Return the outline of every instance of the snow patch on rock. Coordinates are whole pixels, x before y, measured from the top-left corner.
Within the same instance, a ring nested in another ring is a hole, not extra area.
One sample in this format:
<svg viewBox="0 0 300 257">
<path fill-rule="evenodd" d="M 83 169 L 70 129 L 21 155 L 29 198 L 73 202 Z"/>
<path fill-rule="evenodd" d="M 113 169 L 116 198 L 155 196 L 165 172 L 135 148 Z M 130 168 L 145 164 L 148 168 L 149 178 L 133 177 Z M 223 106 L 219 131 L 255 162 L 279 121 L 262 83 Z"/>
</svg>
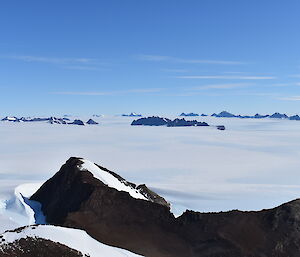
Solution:
<svg viewBox="0 0 300 257">
<path fill-rule="evenodd" d="M 119 191 L 124 191 L 129 193 L 131 197 L 138 199 L 149 200 L 138 190 L 133 188 L 129 185 L 127 185 L 123 183 L 118 179 L 108 172 L 100 168 L 92 162 L 84 159 L 80 160 L 83 162 L 80 166 L 79 169 L 84 170 L 86 170 L 92 173 L 95 178 L 101 181 L 108 186 L 115 189 Z"/>
</svg>

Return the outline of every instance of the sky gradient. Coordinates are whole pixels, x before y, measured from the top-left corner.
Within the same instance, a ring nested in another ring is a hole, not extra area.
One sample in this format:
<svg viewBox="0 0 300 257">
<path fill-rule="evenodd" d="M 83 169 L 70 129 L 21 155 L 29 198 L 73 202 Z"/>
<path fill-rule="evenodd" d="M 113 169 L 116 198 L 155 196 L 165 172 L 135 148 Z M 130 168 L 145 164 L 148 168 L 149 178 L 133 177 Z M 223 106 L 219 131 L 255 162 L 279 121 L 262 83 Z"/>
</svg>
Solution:
<svg viewBox="0 0 300 257">
<path fill-rule="evenodd" d="M 0 2 L 0 87 L 1 93 L 0 116 L 11 115 L 114 114 L 127 113 L 133 111 L 144 114 L 176 114 L 182 112 L 212 113 L 226 110 L 239 114 L 271 113 L 277 111 L 291 114 L 300 113 L 300 51 L 299 16 L 300 2 L 296 0 L 284 1 L 280 0 L 222 0 L 182 1 L 160 0 L 146 1 L 142 0 L 80 1 L 76 0 L 26 1 L 9 0 Z"/>
</svg>

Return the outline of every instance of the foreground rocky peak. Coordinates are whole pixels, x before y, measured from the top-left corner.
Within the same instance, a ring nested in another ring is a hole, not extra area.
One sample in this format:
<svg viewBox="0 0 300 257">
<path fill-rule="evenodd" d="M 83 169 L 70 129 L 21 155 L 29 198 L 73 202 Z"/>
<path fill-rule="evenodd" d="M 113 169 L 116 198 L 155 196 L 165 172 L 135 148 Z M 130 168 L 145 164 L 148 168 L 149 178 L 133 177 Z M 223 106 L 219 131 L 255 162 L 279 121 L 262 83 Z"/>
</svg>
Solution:
<svg viewBox="0 0 300 257">
<path fill-rule="evenodd" d="M 164 205 L 165 206 L 170 207 L 168 202 L 157 194 L 149 189 L 146 185 L 137 185 L 133 183 L 126 180 L 116 173 L 90 161 L 83 159 L 84 158 L 71 157 L 54 176 L 54 177 L 46 182 L 38 192 L 42 192 L 46 189 L 48 192 L 49 188 L 61 191 L 61 190 L 65 191 L 70 189 L 69 187 L 65 188 L 57 188 L 57 181 L 60 186 L 62 180 L 66 185 L 70 186 L 79 182 L 85 183 L 87 188 L 92 186 L 97 187 L 101 186 L 109 187 L 109 190 L 113 189 L 119 191 L 125 192 L 129 194 L 133 198 L 145 200 Z"/>
<path fill-rule="evenodd" d="M 169 211 L 169 204 L 161 197 L 150 190 L 144 185 L 137 186 L 132 183 L 127 181 L 115 173 L 96 164 L 100 171 L 112 176 L 130 189 L 136 190 L 146 198 L 142 199 L 132 197 L 130 193 L 117 189 L 106 184 L 111 182 L 106 178 L 103 180 L 94 177 L 95 170 L 87 171 L 84 160 L 80 158 L 70 158 L 52 178 L 47 181 L 31 198 L 41 203 L 43 213 L 46 215 L 47 223 L 82 229 L 88 232 L 91 236 L 104 243 L 130 250 L 136 253 L 142 253 L 144 248 L 147 253 L 150 251 L 160 256 L 156 246 L 163 242 L 165 237 L 159 236 L 164 233 L 163 229 L 165 220 L 171 220 L 175 218 Z M 177 235 L 172 235 L 176 238 L 170 242 L 176 241 Z M 173 247 L 170 243 L 168 248 Z"/>
<path fill-rule="evenodd" d="M 167 202 L 161 197 L 150 190 L 144 185 L 139 186 L 127 181 L 115 173 L 102 167 L 79 158 L 70 158 L 54 176 L 50 179 L 32 196 L 33 200 L 39 201 L 42 205 L 42 209 L 49 223 L 53 224 L 82 229 L 96 239 L 107 244 L 123 248 L 147 257 L 284 257 L 299 257 L 300 247 L 300 199 L 290 202 L 273 209 L 249 212 L 234 211 L 217 213 L 203 213 L 191 211 L 187 211 L 177 218 L 171 213 Z M 121 191 L 115 179 L 116 179 L 127 189 Z M 140 194 L 146 199 L 135 197 L 135 193 Z"/>
</svg>

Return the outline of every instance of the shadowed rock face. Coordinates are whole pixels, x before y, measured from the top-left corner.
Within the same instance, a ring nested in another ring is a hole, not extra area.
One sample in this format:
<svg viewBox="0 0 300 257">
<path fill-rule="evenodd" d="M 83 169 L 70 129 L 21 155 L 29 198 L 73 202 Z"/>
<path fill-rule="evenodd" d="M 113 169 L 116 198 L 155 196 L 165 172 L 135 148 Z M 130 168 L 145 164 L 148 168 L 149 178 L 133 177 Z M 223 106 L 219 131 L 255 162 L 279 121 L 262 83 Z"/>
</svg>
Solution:
<svg viewBox="0 0 300 257">
<path fill-rule="evenodd" d="M 273 209 L 256 212 L 246 212 L 236 211 L 216 213 L 203 213 L 188 211 L 176 219 L 172 214 L 166 201 L 151 191 L 144 185 L 138 186 L 126 181 L 126 182 L 142 191 L 149 201 L 133 198 L 127 193 L 109 187 L 98 180 L 89 171 L 83 171 L 78 168 L 82 161 L 78 158 L 70 158 L 62 168 L 33 195 L 32 199 L 42 203 L 42 209 L 46 216 L 49 223 L 83 229 L 96 239 L 107 244 L 124 248 L 148 257 L 296 257 L 300 257 L 300 200 L 293 201 Z M 121 180 L 123 179 L 113 172 L 109 171 Z"/>
</svg>

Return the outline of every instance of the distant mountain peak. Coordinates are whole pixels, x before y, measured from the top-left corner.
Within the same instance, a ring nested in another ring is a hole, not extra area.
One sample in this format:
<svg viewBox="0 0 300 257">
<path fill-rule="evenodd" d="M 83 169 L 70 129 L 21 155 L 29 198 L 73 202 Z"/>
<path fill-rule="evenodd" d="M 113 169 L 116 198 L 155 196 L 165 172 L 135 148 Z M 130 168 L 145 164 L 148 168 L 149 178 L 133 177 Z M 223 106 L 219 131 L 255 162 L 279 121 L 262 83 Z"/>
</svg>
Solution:
<svg viewBox="0 0 300 257">
<path fill-rule="evenodd" d="M 86 123 L 90 125 L 95 125 L 100 124 L 92 119 L 89 119 Z"/>
<path fill-rule="evenodd" d="M 140 114 L 134 113 L 136 112 L 132 112 L 129 114 L 122 114 L 123 117 L 142 117 L 142 115 Z"/>
</svg>

